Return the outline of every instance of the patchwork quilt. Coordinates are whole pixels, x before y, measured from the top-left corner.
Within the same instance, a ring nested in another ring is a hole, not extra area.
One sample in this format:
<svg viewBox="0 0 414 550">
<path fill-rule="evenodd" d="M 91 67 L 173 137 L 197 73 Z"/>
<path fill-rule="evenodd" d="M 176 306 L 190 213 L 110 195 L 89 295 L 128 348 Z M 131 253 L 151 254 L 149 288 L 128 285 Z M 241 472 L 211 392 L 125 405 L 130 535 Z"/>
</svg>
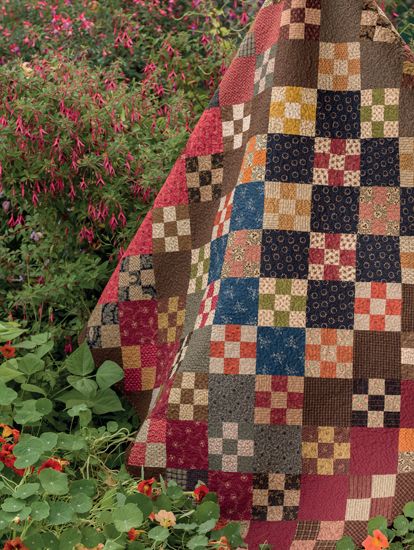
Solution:
<svg viewBox="0 0 414 550">
<path fill-rule="evenodd" d="M 213 98 L 200 119 L 145 220 L 116 269 L 88 323 L 88 340 L 98 363 L 110 358 L 125 368 L 124 388 L 143 421 L 127 457 L 129 471 L 140 475 L 142 465 L 147 476 L 161 474 L 192 491 L 199 479 L 219 494 L 223 518 L 242 521 L 250 550 L 266 540 L 278 550 L 334 549 L 336 540 L 349 533 L 358 542 L 365 538 L 367 520 L 374 515 L 396 516 L 414 493 L 414 57 L 374 0 L 266 0 Z"/>
</svg>

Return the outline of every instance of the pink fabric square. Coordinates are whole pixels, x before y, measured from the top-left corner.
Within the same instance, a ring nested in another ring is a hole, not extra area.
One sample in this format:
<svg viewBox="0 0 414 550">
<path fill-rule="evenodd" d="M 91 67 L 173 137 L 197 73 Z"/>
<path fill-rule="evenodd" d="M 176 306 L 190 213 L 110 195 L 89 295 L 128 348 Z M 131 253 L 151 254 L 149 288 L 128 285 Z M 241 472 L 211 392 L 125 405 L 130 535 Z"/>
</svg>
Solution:
<svg viewBox="0 0 414 550">
<path fill-rule="evenodd" d="M 145 463 L 146 447 L 146 443 L 143 443 L 139 442 L 138 444 L 136 441 L 129 452 L 128 461 L 131 464 L 137 464 L 144 465 Z"/>
<path fill-rule="evenodd" d="M 216 107 L 205 110 L 190 137 L 185 150 L 185 155 L 189 157 L 196 156 L 208 155 L 216 153 L 221 153 L 223 150 L 222 125 L 221 110 L 217 107 Z"/>
<path fill-rule="evenodd" d="M 280 2 L 279 4 L 270 6 L 261 10 L 256 19 L 253 28 L 255 34 L 256 48 L 256 55 L 264 52 L 271 47 L 278 41 L 280 29 L 280 23 L 284 2 Z M 270 26 L 269 21 L 273 21 Z"/>
<path fill-rule="evenodd" d="M 406 428 L 414 428 L 414 380 L 401 380 L 401 407 L 400 422 L 400 426 Z"/>
<path fill-rule="evenodd" d="M 157 304 L 156 300 L 141 300 L 130 302 L 121 302 L 119 305 L 119 318 L 121 341 L 121 345 L 126 346 L 130 346 L 144 344 L 150 344 L 156 340 L 157 334 Z"/>
<path fill-rule="evenodd" d="M 344 525 L 345 525 L 344 521 L 321 521 L 320 526 L 318 540 L 329 541 L 338 541 L 343 535 L 344 529 Z"/>
<path fill-rule="evenodd" d="M 158 344 L 157 351 L 157 364 L 156 381 L 156 385 L 159 386 L 168 378 L 180 343 L 178 341 L 173 343 L 168 343 Z"/>
<path fill-rule="evenodd" d="M 208 486 L 211 491 L 217 492 L 220 506 L 222 510 L 226 510 L 226 515 L 224 519 L 233 520 L 231 519 L 247 520 L 251 519 L 252 507 L 253 481 L 252 474 L 210 471 Z"/>
<path fill-rule="evenodd" d="M 153 418 L 149 420 L 148 443 L 165 443 L 166 439 L 167 423 L 168 422 L 164 419 Z"/>
<path fill-rule="evenodd" d="M 254 79 L 256 64 L 256 57 L 252 57 L 238 58 L 234 59 L 231 65 L 225 74 L 220 85 L 220 90 L 219 95 L 221 106 L 230 105 L 234 105 L 248 102 L 253 98 L 254 88 Z M 239 78 L 242 73 L 243 75 L 243 79 Z"/>
<path fill-rule="evenodd" d="M 124 386 L 125 392 L 131 392 L 140 391 L 142 388 L 142 372 L 141 368 L 129 368 L 125 369 Z"/>
<path fill-rule="evenodd" d="M 126 254 L 129 256 L 133 255 L 146 254 L 151 254 L 153 250 L 152 245 L 152 210 L 147 214 L 138 231 L 128 248 Z"/>
<path fill-rule="evenodd" d="M 301 480 L 301 490 L 298 520 L 311 520 L 318 521 L 343 519 L 345 515 L 349 479 L 347 475 L 307 475 L 303 474 Z"/>
<path fill-rule="evenodd" d="M 295 534 L 297 525 L 297 521 L 254 521 L 254 528 L 249 529 L 245 540 L 248 545 L 249 549 L 258 549 L 260 545 L 265 541 L 276 550 L 279 548 L 292 548 L 291 544 Z M 306 550 L 306 546 L 296 547 L 301 550 Z"/>
<path fill-rule="evenodd" d="M 204 469 L 208 470 L 208 446 L 207 423 L 201 422 L 174 420 L 169 419 L 167 426 L 167 468 L 191 469 L 195 470 Z"/>
<path fill-rule="evenodd" d="M 154 207 L 158 208 L 183 204 L 188 204 L 188 193 L 186 177 L 186 168 L 184 155 L 182 155 L 176 162 L 169 175 L 166 181 L 154 202 Z"/>
<path fill-rule="evenodd" d="M 353 427 L 351 430 L 351 449 L 350 472 L 353 474 L 381 474 L 396 473 L 398 460 L 398 434 L 399 430 L 396 428 L 373 428 Z"/>
<path fill-rule="evenodd" d="M 100 298 L 98 303 L 101 305 L 108 303 L 114 303 L 118 302 L 119 275 L 120 267 L 120 263 L 119 263 L 112 275 L 103 292 Z"/>
</svg>

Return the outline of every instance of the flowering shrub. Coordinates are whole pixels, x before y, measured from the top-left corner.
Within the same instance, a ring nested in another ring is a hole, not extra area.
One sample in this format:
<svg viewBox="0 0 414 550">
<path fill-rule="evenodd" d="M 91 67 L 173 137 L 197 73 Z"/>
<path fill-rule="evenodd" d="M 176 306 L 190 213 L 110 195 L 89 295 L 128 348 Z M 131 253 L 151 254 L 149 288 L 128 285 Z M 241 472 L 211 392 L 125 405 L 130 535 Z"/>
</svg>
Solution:
<svg viewBox="0 0 414 550">
<path fill-rule="evenodd" d="M 132 411 L 118 397 L 113 388 L 123 377 L 123 370 L 109 360 L 96 370 L 89 349 L 84 345 L 60 363 L 52 361 L 53 342 L 47 333 L 28 337 L 17 323 L 0 323 L 1 355 L 0 378 L 0 542 L 4 549 L 50 550 L 124 549 L 137 550 L 163 547 L 196 549 L 211 548 L 229 550 L 242 544 L 239 524 L 221 522 L 217 496 L 200 482 L 193 492 L 185 491 L 175 483 L 152 479 L 137 481 L 128 474 L 123 466 L 126 447 L 132 441 L 131 424 Z"/>
</svg>

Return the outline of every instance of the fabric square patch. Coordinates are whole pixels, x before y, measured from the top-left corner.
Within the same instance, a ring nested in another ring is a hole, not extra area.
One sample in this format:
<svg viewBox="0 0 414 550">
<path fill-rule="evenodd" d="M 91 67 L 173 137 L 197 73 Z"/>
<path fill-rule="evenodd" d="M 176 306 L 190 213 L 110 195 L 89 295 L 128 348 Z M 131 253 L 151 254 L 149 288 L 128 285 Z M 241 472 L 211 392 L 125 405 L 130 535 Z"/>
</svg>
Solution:
<svg viewBox="0 0 414 550">
<path fill-rule="evenodd" d="M 310 280 L 308 286 L 307 315 L 307 327 L 316 328 L 325 328 L 352 329 L 354 322 L 354 314 L 355 284 L 350 282 L 334 281 L 316 281 Z"/>
<path fill-rule="evenodd" d="M 186 204 L 153 209 L 153 223 L 152 227 L 153 235 L 153 243 L 154 253 L 171 252 L 176 252 L 191 249 L 191 231 L 188 207 Z"/>
<path fill-rule="evenodd" d="M 309 237 L 309 233 L 304 232 L 286 231 L 264 230 L 262 240 L 262 250 L 260 274 L 262 277 L 275 278 L 288 278 L 307 279 L 308 273 Z"/>
<path fill-rule="evenodd" d="M 304 376 L 305 341 L 305 330 L 293 328 L 258 327 L 257 358 L 257 374 L 295 376 Z"/>
<path fill-rule="evenodd" d="M 247 183 L 255 181 L 261 181 L 265 179 L 267 144 L 268 137 L 266 133 L 265 135 L 258 135 L 251 138 L 247 144 L 238 181 L 238 183 Z"/>
<path fill-rule="evenodd" d="M 308 328 L 306 332 L 305 367 L 305 377 L 328 378 L 352 378 L 353 374 L 353 330 Z"/>
<path fill-rule="evenodd" d="M 254 440 L 253 426 L 249 423 L 227 422 L 222 422 L 218 425 L 209 425 L 209 469 L 214 470 L 228 472 L 252 472 L 253 468 Z"/>
<path fill-rule="evenodd" d="M 275 67 L 275 59 L 277 47 L 275 43 L 271 48 L 267 49 L 264 53 L 258 55 L 256 59 L 256 67 L 254 83 L 254 94 L 257 95 L 261 93 L 267 89 L 272 87 Z"/>
<path fill-rule="evenodd" d="M 158 341 L 170 343 L 178 341 L 180 339 L 185 319 L 185 311 L 186 301 L 184 297 L 171 297 L 158 301 Z"/>
<path fill-rule="evenodd" d="M 414 187 L 414 138 L 410 138 L 402 137 L 399 141 L 400 174 L 401 183 L 401 187 Z"/>
<path fill-rule="evenodd" d="M 326 90 L 319 90 L 317 99 L 316 136 L 321 137 L 348 139 L 360 138 L 360 109 L 361 101 L 360 92 L 338 92 Z"/>
<path fill-rule="evenodd" d="M 253 507 L 252 512 L 254 520 L 271 521 L 280 521 L 284 520 L 289 521 L 297 519 L 300 496 L 300 475 L 292 475 L 281 473 L 262 473 L 253 475 Z"/>
<path fill-rule="evenodd" d="M 223 179 L 223 154 L 218 153 L 211 155 L 186 158 L 186 174 L 189 202 L 205 202 L 220 198 Z"/>
<path fill-rule="evenodd" d="M 217 493 L 220 507 L 222 510 L 226 510 L 226 518 L 230 519 L 234 519 L 238 521 L 251 519 L 252 499 L 252 475 L 244 473 L 209 471 L 208 485 L 209 489 Z M 233 497 L 237 494 L 237 498 Z"/>
<path fill-rule="evenodd" d="M 196 321 L 195 325 L 195 329 L 202 328 L 206 326 L 212 325 L 217 306 L 220 289 L 220 281 L 216 281 L 210 284 L 209 284 L 205 291 L 200 307 L 198 315 Z"/>
<path fill-rule="evenodd" d="M 269 125 L 268 129 L 269 133 L 280 134 L 289 134 L 305 136 L 315 136 L 316 113 L 317 93 L 316 89 L 289 86 L 287 87 L 273 87 L 272 92 L 269 119 Z"/>
<path fill-rule="evenodd" d="M 366 186 L 374 185 L 383 186 L 399 186 L 400 181 L 399 170 L 399 144 L 398 139 L 386 138 L 379 138 L 377 139 L 365 139 L 361 140 L 361 185 Z"/>
<path fill-rule="evenodd" d="M 306 302 L 308 281 L 297 279 L 283 279 L 261 278 L 259 286 L 259 307 L 258 322 L 259 326 L 293 327 L 304 328 L 306 325 Z"/>
<path fill-rule="evenodd" d="M 234 194 L 234 190 L 221 198 L 218 210 L 214 222 L 212 234 L 212 240 L 216 239 L 224 235 L 228 234 L 230 227 L 230 220 L 232 212 L 233 206 Z"/>
<path fill-rule="evenodd" d="M 302 432 L 302 457 L 303 473 L 310 474 L 326 475 L 345 474 L 349 472 L 350 448 L 350 428 L 329 426 L 305 426 Z"/>
<path fill-rule="evenodd" d="M 414 333 L 411 332 L 407 333 L 401 333 L 401 379 L 414 379 Z"/>
<path fill-rule="evenodd" d="M 355 303 L 355 330 L 384 331 L 401 331 L 402 302 L 402 289 L 400 283 L 364 282 L 356 282 Z"/>
<path fill-rule="evenodd" d="M 135 256 L 127 256 L 121 261 L 118 286 L 118 296 L 120 301 L 131 301 L 155 298 L 156 294 L 155 285 L 155 278 L 153 264 L 152 255 L 143 254 Z"/>
<path fill-rule="evenodd" d="M 257 325 L 258 313 L 259 283 L 259 279 L 255 278 L 246 278 L 242 279 L 234 278 L 228 278 L 221 281 L 220 295 L 214 320 L 214 324 L 232 324 Z"/>
<path fill-rule="evenodd" d="M 359 188 L 332 186 L 321 186 L 317 185 L 313 187 L 312 200 L 312 206 L 311 229 L 316 232 L 339 233 L 357 233 L 359 211 L 358 210 Z"/>
<path fill-rule="evenodd" d="M 414 188 L 401 188 L 401 236 L 414 236 Z"/>
<path fill-rule="evenodd" d="M 212 329 L 211 339 L 210 360 L 209 372 L 217 374 L 256 374 L 256 350 L 257 328 L 252 326 L 230 325 L 214 325 Z"/>
<path fill-rule="evenodd" d="M 410 284 L 414 284 L 414 237 L 410 236 L 400 236 L 400 253 L 401 265 L 402 283 Z"/>
<path fill-rule="evenodd" d="M 356 187 L 360 185 L 360 140 L 354 139 L 343 139 L 315 138 L 315 154 L 313 174 L 313 183 L 320 185 L 331 185 Z"/>
<path fill-rule="evenodd" d="M 375 42 L 392 43 L 399 42 L 401 39 L 398 33 L 384 12 L 378 5 L 368 1 L 364 3 L 364 6 L 361 15 L 361 38 Z"/>
<path fill-rule="evenodd" d="M 228 240 L 228 244 L 221 275 L 223 278 L 232 277 L 244 278 L 249 277 L 260 277 L 260 271 L 261 247 L 262 235 L 262 231 L 256 230 L 243 230 L 230 233 Z"/>
<path fill-rule="evenodd" d="M 154 300 L 140 300 L 142 301 L 124 302 L 119 303 L 119 327 L 122 346 L 131 346 L 145 344 L 152 344 L 157 338 L 157 302 Z"/>
<path fill-rule="evenodd" d="M 283 472 L 286 474 L 301 474 L 301 426 L 262 425 L 254 425 L 254 439 L 255 443 L 254 464 L 254 472 L 258 473 L 269 472 Z"/>
<path fill-rule="evenodd" d="M 298 516 L 300 520 L 331 521 L 343 520 L 345 516 L 346 501 L 348 489 L 348 476 L 343 474 L 329 475 L 321 475 L 303 474 L 301 480 L 301 496 Z"/>
<path fill-rule="evenodd" d="M 246 144 L 251 122 L 251 102 L 250 102 L 227 106 L 221 108 L 224 152 L 232 151 L 241 147 Z"/>
<path fill-rule="evenodd" d="M 239 376 L 240 375 L 209 374 L 209 427 L 219 426 L 224 422 L 246 423 L 253 424 L 254 412 L 255 384 L 255 376 L 251 375 Z M 223 395 L 228 396 L 223 401 Z"/>
<path fill-rule="evenodd" d="M 254 424 L 261 424 L 302 425 L 303 398 L 304 378 L 299 376 L 284 376 L 256 375 L 256 382 L 255 409 Z"/>
<path fill-rule="evenodd" d="M 401 427 L 410 428 L 414 428 L 414 380 L 402 380 L 401 383 Z"/>
<path fill-rule="evenodd" d="M 331 280 L 354 281 L 356 274 L 356 250 L 357 238 L 356 234 L 311 233 L 310 238 L 309 261 L 309 279 L 320 280 Z"/>
<path fill-rule="evenodd" d="M 290 550 L 307 550 L 308 546 L 304 546 L 308 543 L 311 544 L 318 544 L 319 540 L 322 543 L 333 541 L 336 543 L 343 535 L 344 531 L 344 521 L 299 521 L 297 527 L 295 537 Z M 315 546 L 309 546 L 311 550 L 315 550 Z"/>
<path fill-rule="evenodd" d="M 281 18 L 280 29 L 280 37 L 289 40 L 299 39 L 300 40 L 319 40 L 320 33 L 321 11 L 321 0 L 286 0 Z"/>
<path fill-rule="evenodd" d="M 266 170 L 266 180 L 270 181 L 292 183 L 312 183 L 312 177 L 314 157 L 314 139 L 306 136 L 293 136 L 277 134 L 268 135 Z"/>
<path fill-rule="evenodd" d="M 395 474 L 398 460 L 398 434 L 399 430 L 396 428 L 381 428 L 351 427 L 351 447 L 352 451 L 351 455 L 350 472 L 353 474 Z M 381 453 L 367 453 L 368 448 L 380 444 L 383 450 Z"/>
<path fill-rule="evenodd" d="M 264 229 L 269 229 L 295 231 L 309 231 L 311 222 L 312 190 L 312 185 L 308 185 L 291 183 L 266 182 L 264 192 L 264 208 L 263 225 Z"/>
<path fill-rule="evenodd" d="M 230 231 L 236 231 L 242 229 L 261 229 L 263 222 L 264 188 L 264 182 L 254 182 L 236 186 L 234 193 L 233 206 L 230 223 Z"/>
<path fill-rule="evenodd" d="M 316 378 L 306 377 L 304 391 L 304 403 L 303 424 L 309 426 L 340 426 L 344 427 L 351 426 L 352 392 L 352 379 L 340 379 Z"/>
<path fill-rule="evenodd" d="M 208 470 L 208 447 L 207 422 L 199 422 L 179 420 L 168 420 L 167 425 L 167 467 L 192 470 L 199 469 Z M 188 452 L 188 449 L 199 449 L 197 455 Z"/>
<path fill-rule="evenodd" d="M 414 430 L 409 428 L 401 428 L 399 431 L 399 444 L 398 467 L 398 472 L 414 472 Z"/>
<path fill-rule="evenodd" d="M 392 504 L 396 486 L 396 474 L 382 474 L 378 475 L 356 475 L 350 476 L 350 488 L 345 517 L 346 521 L 367 521 L 376 515 L 390 516 Z"/>
<path fill-rule="evenodd" d="M 401 269 L 399 257 L 399 238 L 391 236 L 363 235 L 358 235 L 357 240 L 357 281 L 401 282 Z"/>
<path fill-rule="evenodd" d="M 167 414 L 169 419 L 187 421 L 206 421 L 208 418 L 208 374 L 191 372 L 183 372 L 176 375 L 174 382 L 169 394 L 168 401 L 168 410 Z"/>
<path fill-rule="evenodd" d="M 188 290 L 188 294 L 203 290 L 207 287 L 210 264 L 210 243 L 209 243 L 199 248 L 192 250 L 190 280 Z"/>
<path fill-rule="evenodd" d="M 360 191 L 359 222 L 359 233 L 365 234 L 386 235 L 391 235 L 398 236 L 400 233 L 400 189 L 396 187 L 376 187 L 362 187 Z"/>
<path fill-rule="evenodd" d="M 354 336 L 354 370 L 353 374 L 355 378 L 373 378 L 396 379 L 400 378 L 401 345 L 400 340 L 401 337 L 399 332 L 367 331 L 355 331 Z"/>
<path fill-rule="evenodd" d="M 323 90 L 346 91 L 361 90 L 361 85 L 360 42 L 341 43 L 321 42 L 320 47 L 318 88 Z"/>
<path fill-rule="evenodd" d="M 399 101 L 399 89 L 390 89 L 370 89 L 361 91 L 361 137 L 366 138 L 399 137 L 399 111 L 398 107 Z"/>
<path fill-rule="evenodd" d="M 237 53 L 237 57 L 250 57 L 255 55 L 255 40 L 254 33 L 252 32 L 248 32 L 245 36 L 239 48 Z"/>
<path fill-rule="evenodd" d="M 400 395 L 400 381 L 375 378 L 369 379 L 353 379 L 353 386 L 352 415 L 352 425 L 374 428 L 389 427 L 387 428 L 399 427 L 400 419 L 401 396 Z"/>
</svg>

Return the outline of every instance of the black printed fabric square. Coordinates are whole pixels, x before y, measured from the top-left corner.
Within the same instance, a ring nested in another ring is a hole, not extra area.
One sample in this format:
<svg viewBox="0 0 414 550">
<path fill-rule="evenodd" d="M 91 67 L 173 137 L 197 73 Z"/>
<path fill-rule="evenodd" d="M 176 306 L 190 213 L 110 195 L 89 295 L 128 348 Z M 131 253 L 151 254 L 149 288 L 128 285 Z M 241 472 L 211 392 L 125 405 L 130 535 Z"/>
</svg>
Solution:
<svg viewBox="0 0 414 550">
<path fill-rule="evenodd" d="M 343 139 L 360 138 L 360 113 L 361 101 L 360 92 L 342 92 L 319 90 L 317 102 L 316 137 L 341 138 Z"/>
<path fill-rule="evenodd" d="M 359 210 L 358 206 L 359 194 L 359 188 L 335 186 L 322 186 L 316 185 L 313 187 L 312 198 L 311 230 L 317 232 L 344 233 L 356 233 L 358 228 Z"/>
<path fill-rule="evenodd" d="M 189 202 L 205 202 L 220 198 L 223 179 L 223 153 L 204 156 L 186 158 L 186 176 L 189 198 Z"/>
<path fill-rule="evenodd" d="M 401 203 L 401 213 L 400 234 L 404 236 L 414 236 L 414 188 L 401 188 L 401 193 L 400 197 Z"/>
<path fill-rule="evenodd" d="M 398 139 L 390 138 L 380 138 L 376 139 L 365 139 L 361 140 L 361 186 L 399 186 L 400 182 L 399 167 L 399 146 Z"/>
<path fill-rule="evenodd" d="M 373 235 L 358 235 L 357 240 L 357 258 L 356 281 L 401 282 L 400 246 L 398 237 Z"/>
<path fill-rule="evenodd" d="M 306 136 L 279 134 L 269 134 L 268 141 L 266 164 L 266 180 L 271 181 L 295 183 L 311 183 L 313 176 L 314 148 L 314 138 Z"/>
<path fill-rule="evenodd" d="M 261 273 L 261 277 L 276 278 L 288 278 L 307 279 L 308 273 L 309 249 L 310 235 L 306 232 L 292 231 L 264 230 L 262 238 Z"/>
</svg>

